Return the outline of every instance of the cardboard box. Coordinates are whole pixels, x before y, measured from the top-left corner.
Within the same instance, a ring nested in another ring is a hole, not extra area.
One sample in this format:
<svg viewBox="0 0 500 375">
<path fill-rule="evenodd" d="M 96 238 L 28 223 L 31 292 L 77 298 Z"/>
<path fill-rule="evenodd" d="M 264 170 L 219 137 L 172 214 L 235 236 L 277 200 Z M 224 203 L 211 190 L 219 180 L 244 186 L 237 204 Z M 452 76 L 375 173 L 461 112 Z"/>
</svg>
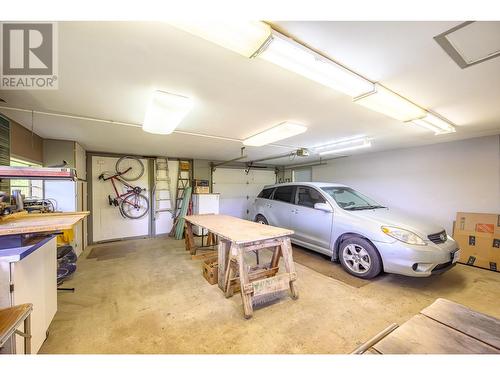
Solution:
<svg viewBox="0 0 500 375">
<path fill-rule="evenodd" d="M 179 161 L 179 167 L 181 171 L 189 171 L 191 169 L 190 166 L 190 162 L 188 161 Z"/>
<path fill-rule="evenodd" d="M 195 186 L 194 189 L 193 193 L 196 194 L 209 194 L 210 192 L 210 188 L 207 186 Z"/>
<path fill-rule="evenodd" d="M 500 268 L 500 214 L 468 213 L 457 213 L 457 217 L 455 222 L 453 238 L 458 242 L 461 250 L 461 255 L 459 262 L 465 264 L 496 271 Z"/>
<path fill-rule="evenodd" d="M 196 194 L 209 194 L 210 192 L 210 184 L 208 180 L 204 180 L 196 179 L 194 180 L 193 181 L 193 193 Z"/>
</svg>

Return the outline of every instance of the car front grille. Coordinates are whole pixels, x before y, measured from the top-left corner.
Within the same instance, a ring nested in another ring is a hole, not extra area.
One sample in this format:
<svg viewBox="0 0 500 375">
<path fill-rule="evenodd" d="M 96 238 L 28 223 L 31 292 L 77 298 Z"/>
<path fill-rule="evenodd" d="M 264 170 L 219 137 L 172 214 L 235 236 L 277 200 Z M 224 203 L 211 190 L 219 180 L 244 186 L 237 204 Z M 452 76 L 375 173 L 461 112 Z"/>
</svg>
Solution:
<svg viewBox="0 0 500 375">
<path fill-rule="evenodd" d="M 428 239 L 434 243 L 436 244 L 440 244 L 446 242 L 447 238 L 447 235 L 445 231 L 441 231 L 441 232 L 433 234 L 428 235 Z"/>
</svg>

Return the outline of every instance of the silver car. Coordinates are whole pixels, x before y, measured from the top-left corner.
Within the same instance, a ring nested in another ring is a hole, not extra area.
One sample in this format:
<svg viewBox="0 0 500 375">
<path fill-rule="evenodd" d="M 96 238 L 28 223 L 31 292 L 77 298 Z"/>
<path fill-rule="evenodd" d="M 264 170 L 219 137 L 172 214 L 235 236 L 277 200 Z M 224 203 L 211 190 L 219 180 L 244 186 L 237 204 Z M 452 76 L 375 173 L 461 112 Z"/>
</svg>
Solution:
<svg viewBox="0 0 500 375">
<path fill-rule="evenodd" d="M 302 183 L 288 183 L 266 186 L 255 200 L 250 211 L 251 216 L 256 222 L 292 229 L 295 233 L 292 237 L 293 243 L 330 256 L 334 262 L 339 260 L 345 270 L 355 276 L 368 279 L 376 276 L 382 271 L 411 276 L 422 277 L 444 272 L 454 266 L 459 257 L 460 252 L 457 242 L 449 236 L 443 228 L 420 219 L 390 209 L 379 204 L 372 199 L 347 186 L 331 183 L 307 182 Z"/>
</svg>

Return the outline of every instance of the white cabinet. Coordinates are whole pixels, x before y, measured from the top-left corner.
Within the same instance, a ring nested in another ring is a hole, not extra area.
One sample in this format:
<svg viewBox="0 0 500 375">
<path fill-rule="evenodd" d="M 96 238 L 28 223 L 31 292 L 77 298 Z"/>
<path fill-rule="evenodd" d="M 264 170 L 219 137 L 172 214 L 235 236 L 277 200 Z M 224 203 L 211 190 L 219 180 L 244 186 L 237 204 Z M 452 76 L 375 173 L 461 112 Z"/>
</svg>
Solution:
<svg viewBox="0 0 500 375">
<path fill-rule="evenodd" d="M 10 259 L 4 261 L 0 253 L 0 298 L 0 308 L 3 308 L 26 303 L 33 303 L 33 310 L 31 314 L 31 328 L 32 332 L 31 349 L 32 353 L 37 353 L 45 340 L 48 328 L 57 310 L 57 280 L 56 237 L 50 239 L 42 244 L 29 254 L 22 254 L 22 258 L 16 260 Z M 23 340 L 17 335 L 15 349 L 18 354 L 24 352 Z M 17 329 L 23 331 L 22 323 Z"/>
<path fill-rule="evenodd" d="M 193 212 L 194 215 L 201 214 L 219 214 L 219 194 L 192 194 Z M 204 229 L 202 233 L 202 228 L 194 225 L 194 233 L 197 235 L 208 234 Z"/>
</svg>

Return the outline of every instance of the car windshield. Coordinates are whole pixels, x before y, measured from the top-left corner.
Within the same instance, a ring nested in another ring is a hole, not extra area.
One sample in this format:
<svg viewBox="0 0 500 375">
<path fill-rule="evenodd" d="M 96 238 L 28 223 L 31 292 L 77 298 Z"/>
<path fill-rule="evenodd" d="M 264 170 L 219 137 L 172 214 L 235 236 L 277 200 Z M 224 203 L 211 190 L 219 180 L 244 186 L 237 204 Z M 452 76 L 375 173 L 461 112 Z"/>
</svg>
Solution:
<svg viewBox="0 0 500 375">
<path fill-rule="evenodd" d="M 386 208 L 372 199 L 358 192 L 351 188 L 347 187 L 323 187 L 322 190 L 333 198 L 340 207 L 346 210 L 364 210 L 369 209 Z"/>
</svg>

